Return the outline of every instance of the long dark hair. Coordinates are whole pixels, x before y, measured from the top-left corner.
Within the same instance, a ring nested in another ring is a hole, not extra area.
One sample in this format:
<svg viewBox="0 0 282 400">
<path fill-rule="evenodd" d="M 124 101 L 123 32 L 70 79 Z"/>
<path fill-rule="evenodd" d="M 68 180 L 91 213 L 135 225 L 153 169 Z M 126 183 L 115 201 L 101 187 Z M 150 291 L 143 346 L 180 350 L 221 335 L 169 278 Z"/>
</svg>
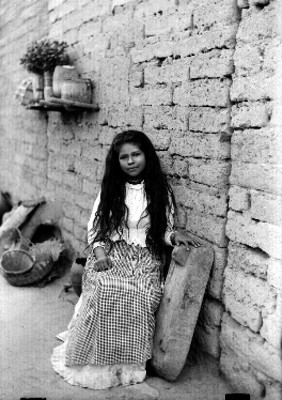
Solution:
<svg viewBox="0 0 282 400">
<path fill-rule="evenodd" d="M 172 204 L 175 208 L 175 201 L 173 193 L 165 175 L 162 171 L 159 158 L 153 145 L 149 138 L 142 132 L 134 130 L 128 130 L 116 135 L 113 141 L 106 159 L 106 165 L 101 187 L 101 199 L 93 225 L 93 229 L 96 234 L 93 241 L 108 240 L 114 231 L 121 232 L 121 226 L 126 223 L 127 208 L 125 202 L 126 187 L 125 184 L 128 178 L 125 173 L 121 170 L 119 162 L 119 152 L 122 145 L 126 143 L 131 143 L 138 146 L 145 154 L 146 165 L 142 174 L 147 201 L 147 211 L 150 217 L 150 226 L 146 233 L 146 246 L 156 255 L 161 255 L 163 244 L 164 235 L 167 227 L 167 210 L 171 210 Z"/>
</svg>

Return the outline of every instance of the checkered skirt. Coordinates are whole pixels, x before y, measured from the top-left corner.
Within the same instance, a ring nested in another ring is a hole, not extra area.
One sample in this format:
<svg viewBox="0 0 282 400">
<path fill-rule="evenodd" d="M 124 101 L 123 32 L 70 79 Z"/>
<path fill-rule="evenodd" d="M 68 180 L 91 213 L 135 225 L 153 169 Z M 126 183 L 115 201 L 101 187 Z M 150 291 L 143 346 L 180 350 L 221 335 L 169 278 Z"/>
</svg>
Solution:
<svg viewBox="0 0 282 400">
<path fill-rule="evenodd" d="M 143 248 L 139 246 L 129 245 L 123 241 L 114 242 L 108 253 L 112 263 L 112 268 L 107 271 L 99 272 L 95 271 L 94 258 L 89 257 L 83 276 L 83 283 L 82 302 L 77 316 L 73 324 L 70 328 L 66 353 L 66 366 L 93 364 L 98 365 L 107 365 L 121 363 L 131 364 L 144 362 L 151 357 L 155 320 L 154 314 L 158 306 L 161 297 L 160 276 L 160 269 L 161 261 L 152 255 L 147 248 Z"/>
</svg>

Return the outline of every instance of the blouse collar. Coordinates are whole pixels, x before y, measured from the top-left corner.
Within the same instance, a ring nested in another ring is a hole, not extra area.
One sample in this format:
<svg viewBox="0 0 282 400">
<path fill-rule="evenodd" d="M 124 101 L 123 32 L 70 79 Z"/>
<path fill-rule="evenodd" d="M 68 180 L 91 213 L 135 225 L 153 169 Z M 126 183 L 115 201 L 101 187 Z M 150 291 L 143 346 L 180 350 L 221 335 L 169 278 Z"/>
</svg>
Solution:
<svg viewBox="0 0 282 400">
<path fill-rule="evenodd" d="M 140 183 L 135 184 L 127 182 L 125 183 L 127 184 L 125 184 L 127 188 L 134 189 L 139 190 L 137 189 L 142 189 L 144 186 L 144 180 Z"/>
</svg>

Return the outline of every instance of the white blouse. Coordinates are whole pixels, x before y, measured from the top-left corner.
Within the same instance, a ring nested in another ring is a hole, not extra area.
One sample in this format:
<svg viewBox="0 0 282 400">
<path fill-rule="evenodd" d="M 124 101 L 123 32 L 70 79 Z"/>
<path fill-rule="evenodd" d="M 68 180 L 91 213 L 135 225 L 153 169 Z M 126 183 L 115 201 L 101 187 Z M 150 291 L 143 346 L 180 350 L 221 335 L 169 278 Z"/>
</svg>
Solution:
<svg viewBox="0 0 282 400">
<path fill-rule="evenodd" d="M 128 214 L 127 221 L 128 229 L 125 225 L 122 229 L 121 233 L 113 232 L 111 239 L 113 241 L 124 240 L 129 244 L 139 245 L 142 247 L 146 247 L 146 230 L 150 224 L 150 216 L 146 213 L 147 203 L 144 185 L 143 182 L 139 184 L 134 184 L 126 183 L 126 190 L 125 203 L 128 208 Z M 91 244 L 95 236 L 95 232 L 93 232 L 93 224 L 98 208 L 100 201 L 100 191 L 94 203 L 94 204 L 90 219 L 88 223 L 88 243 Z M 172 205 L 171 210 L 168 214 L 168 225 L 165 234 L 164 240 L 167 245 L 172 245 L 170 237 L 173 232 L 174 222 L 173 213 L 175 212 Z M 95 242 L 92 247 L 104 246 L 104 242 Z"/>
</svg>

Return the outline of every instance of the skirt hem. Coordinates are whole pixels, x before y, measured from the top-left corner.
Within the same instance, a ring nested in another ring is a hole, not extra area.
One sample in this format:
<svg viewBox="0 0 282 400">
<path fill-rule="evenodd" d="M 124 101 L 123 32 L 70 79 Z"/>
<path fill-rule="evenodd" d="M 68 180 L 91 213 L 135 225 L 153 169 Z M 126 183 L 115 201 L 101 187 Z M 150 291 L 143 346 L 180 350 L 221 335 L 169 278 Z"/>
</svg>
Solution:
<svg viewBox="0 0 282 400">
<path fill-rule="evenodd" d="M 52 369 L 61 376 L 68 384 L 94 389 L 107 389 L 118 385 L 127 386 L 143 382 L 146 376 L 145 363 L 139 364 L 121 364 L 105 365 L 101 366 L 97 365 L 81 365 L 69 367 L 65 366 L 65 353 L 67 342 L 66 342 L 54 349 L 51 358 Z"/>
</svg>

